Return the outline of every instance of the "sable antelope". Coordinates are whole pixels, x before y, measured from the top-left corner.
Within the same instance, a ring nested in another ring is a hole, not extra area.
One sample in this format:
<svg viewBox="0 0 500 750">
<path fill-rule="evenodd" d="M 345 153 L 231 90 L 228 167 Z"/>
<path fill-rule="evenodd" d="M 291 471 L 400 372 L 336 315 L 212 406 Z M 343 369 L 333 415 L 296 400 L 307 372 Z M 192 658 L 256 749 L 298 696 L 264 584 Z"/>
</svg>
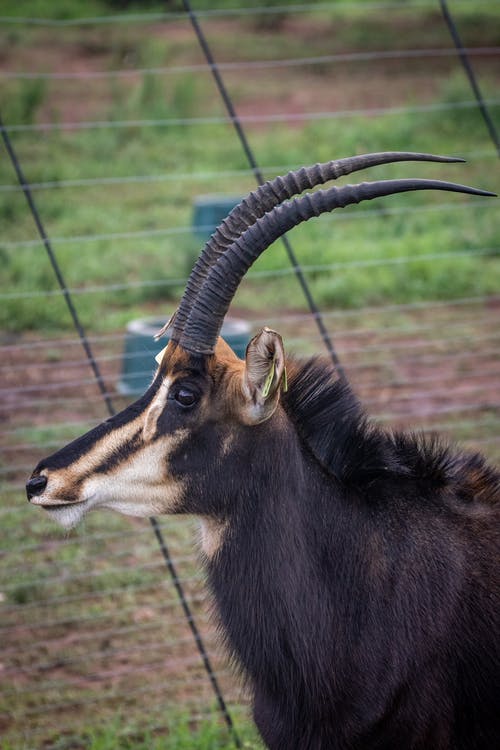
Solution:
<svg viewBox="0 0 500 750">
<path fill-rule="evenodd" d="M 203 558 L 225 640 L 253 690 L 254 718 L 266 745 L 273 750 L 404 750 L 491 750 L 500 746 L 498 511 L 500 498 L 499 475 L 478 455 L 455 451 L 430 438 L 389 432 L 370 423 L 350 388 L 327 359 L 286 360 L 280 334 L 265 328 L 249 343 L 244 361 L 237 358 L 219 336 L 220 326 L 241 279 L 254 260 L 278 237 L 296 224 L 337 207 L 403 191 L 432 188 L 486 195 L 482 190 L 430 180 L 397 180 L 333 187 L 287 201 L 308 188 L 366 167 L 404 160 L 459 161 L 425 154 L 387 153 L 355 157 L 299 170 L 270 182 L 249 195 L 215 231 L 192 272 L 175 318 L 170 322 L 170 338 L 150 388 L 137 402 L 39 463 L 27 485 L 28 499 L 71 528 L 90 509 L 105 507 L 140 517 L 169 512 L 195 514 L 201 519 Z"/>
</svg>

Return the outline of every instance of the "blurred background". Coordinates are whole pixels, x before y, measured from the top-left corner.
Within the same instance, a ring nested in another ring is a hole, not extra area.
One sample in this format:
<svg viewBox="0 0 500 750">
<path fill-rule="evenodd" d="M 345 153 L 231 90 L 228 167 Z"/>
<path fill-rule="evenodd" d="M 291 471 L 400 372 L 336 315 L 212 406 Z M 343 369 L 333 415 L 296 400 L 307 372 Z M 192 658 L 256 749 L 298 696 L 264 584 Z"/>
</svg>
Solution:
<svg viewBox="0 0 500 750">
<path fill-rule="evenodd" d="M 0 113 L 37 205 L 61 273 L 103 377 L 99 389 L 3 142 L 0 148 L 0 390 L 1 396 L 0 745 L 14 749 L 218 748 L 234 746 L 149 521 L 102 513 L 92 514 L 78 530 L 65 534 L 25 501 L 24 483 L 38 460 L 107 416 L 106 399 L 121 410 L 151 376 L 158 349 L 150 334 L 172 314 L 192 265 L 216 218 L 256 185 L 256 178 L 226 110 L 182 2 L 130 2 L 116 0 L 3 0 L 0 7 Z M 408 150 L 463 156 L 467 164 L 403 164 L 374 169 L 366 179 L 417 176 L 452 180 L 499 192 L 499 156 L 493 132 L 500 127 L 500 5 L 484 0 L 448 2 L 493 125 L 487 129 L 437 0 L 288 3 L 284 0 L 193 0 L 192 4 L 256 161 L 266 179 L 299 166 L 369 151 Z M 349 379 L 374 418 L 387 425 L 440 432 L 462 445 L 499 460 L 500 219 L 497 200 L 431 192 L 396 196 L 339 211 L 296 228 L 288 237 L 322 321 Z M 326 353 L 325 343 L 282 242 L 278 242 L 257 262 L 240 288 L 231 311 L 252 332 L 266 324 L 282 332 L 287 349 L 298 354 Z M 240 737 L 247 747 L 259 747 L 247 711 L 247 697 L 218 645 L 196 556 L 196 523 L 190 519 L 163 519 L 159 522 Z"/>
</svg>

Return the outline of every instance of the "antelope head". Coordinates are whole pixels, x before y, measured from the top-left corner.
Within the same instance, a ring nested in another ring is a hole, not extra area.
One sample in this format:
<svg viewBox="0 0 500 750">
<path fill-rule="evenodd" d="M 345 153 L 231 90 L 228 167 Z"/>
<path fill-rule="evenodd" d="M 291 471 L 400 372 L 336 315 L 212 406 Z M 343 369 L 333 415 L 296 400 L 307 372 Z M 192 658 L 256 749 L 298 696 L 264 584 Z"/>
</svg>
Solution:
<svg viewBox="0 0 500 750">
<path fill-rule="evenodd" d="M 194 513 L 207 521 L 226 519 L 242 484 L 252 486 L 259 471 L 263 482 L 272 482 L 272 466 L 263 460 L 251 461 L 263 439 L 275 441 L 287 423 L 287 416 L 279 400 L 286 383 L 285 355 L 280 334 L 265 328 L 248 345 L 245 360 L 238 359 L 219 335 L 224 317 L 243 275 L 264 250 L 289 229 L 310 218 L 353 203 L 410 190 L 435 189 L 489 195 L 483 191 L 456 184 L 431 180 L 402 180 L 380 181 L 319 190 L 288 201 L 295 195 L 336 178 L 367 167 L 403 160 L 449 162 L 462 160 L 421 154 L 391 152 L 365 155 L 304 168 L 267 183 L 248 195 L 227 217 L 207 243 L 190 276 L 178 310 L 169 327 L 170 338 L 150 387 L 138 401 L 39 463 L 26 486 L 29 501 L 50 513 L 63 527 L 72 527 L 92 508 L 110 508 L 129 515 L 146 516 L 168 513 Z"/>
</svg>

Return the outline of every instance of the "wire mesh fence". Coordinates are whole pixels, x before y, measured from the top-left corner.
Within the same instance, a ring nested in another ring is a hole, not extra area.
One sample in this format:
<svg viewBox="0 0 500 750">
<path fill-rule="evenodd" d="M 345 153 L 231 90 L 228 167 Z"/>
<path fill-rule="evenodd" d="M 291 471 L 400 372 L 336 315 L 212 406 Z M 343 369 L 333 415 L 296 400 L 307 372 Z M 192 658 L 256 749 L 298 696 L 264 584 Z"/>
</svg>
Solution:
<svg viewBox="0 0 500 750">
<path fill-rule="evenodd" d="M 103 513 L 91 514 L 80 529 L 66 536 L 23 501 L 25 480 L 38 460 L 106 417 L 105 397 L 119 410 L 131 400 L 119 390 L 125 361 L 138 358 L 138 373 L 153 374 L 155 343 L 139 354 L 124 354 L 125 322 L 134 317 L 169 317 L 206 227 L 194 227 L 189 213 L 197 195 L 215 191 L 238 196 L 253 188 L 255 168 L 248 168 L 184 13 L 150 13 L 67 19 L 0 17 L 9 52 L 0 63 L 7 93 L 1 105 L 13 119 L 5 120 L 88 336 L 105 389 L 97 385 L 29 217 L 23 195 L 5 158 L 0 166 L 0 200 L 6 225 L 0 244 L 7 277 L 0 294 L 3 311 L 0 369 L 2 567 L 0 581 L 2 704 L 0 728 L 5 745 L 16 748 L 85 747 L 92 732 L 110 725 L 123 736 L 169 735 L 183 719 L 217 721 L 217 700 L 154 534 L 147 522 Z M 299 260 L 325 329 L 351 382 L 372 416 L 395 427 L 437 430 L 496 461 L 500 458 L 498 345 L 500 308 L 498 211 L 492 200 L 451 200 L 439 195 L 431 200 L 403 200 L 331 216 L 293 232 Z M 392 134 L 411 139 L 411 148 L 466 155 L 469 165 L 440 169 L 438 175 L 494 189 L 498 172 L 495 154 L 468 86 L 456 87 L 462 71 L 436 3 L 330 3 L 260 7 L 202 9 L 200 16 L 230 93 L 266 178 L 295 166 L 337 156 L 336 137 L 353 152 L 392 148 Z M 305 355 L 324 351 L 324 339 L 294 278 L 285 250 L 274 248 L 245 281 L 231 312 L 247 320 L 253 331 L 266 324 L 282 332 L 288 350 Z M 163 518 L 159 523 L 224 697 L 233 713 L 244 715 L 249 698 L 223 656 L 196 555 L 196 521 Z M 491 38 L 464 44 L 481 80 L 493 92 L 500 41 Z M 191 92 L 172 112 L 149 116 L 152 97 Z M 49 86 L 36 109 L 16 110 L 12 101 L 28 98 L 28 81 Z M 155 38 L 154 59 L 168 49 L 168 64 L 149 64 L 141 45 L 145 37 Z M 252 23 L 258 12 L 282 17 L 278 29 L 256 30 Z M 428 48 L 416 48 L 411 31 L 431 22 Z M 499 100 L 492 92 L 484 100 L 497 123 Z M 391 177 L 409 172 L 399 165 L 389 169 Z M 102 28 L 114 38 L 109 48 L 103 43 Z M 116 79 L 128 81 L 125 89 L 113 90 Z M 241 42 L 231 48 L 225 40 L 232 35 Z M 102 118 L 103 101 L 112 107 Z M 9 42 L 13 27 L 20 36 Z M 134 116 L 143 107 L 148 117 Z"/>
</svg>

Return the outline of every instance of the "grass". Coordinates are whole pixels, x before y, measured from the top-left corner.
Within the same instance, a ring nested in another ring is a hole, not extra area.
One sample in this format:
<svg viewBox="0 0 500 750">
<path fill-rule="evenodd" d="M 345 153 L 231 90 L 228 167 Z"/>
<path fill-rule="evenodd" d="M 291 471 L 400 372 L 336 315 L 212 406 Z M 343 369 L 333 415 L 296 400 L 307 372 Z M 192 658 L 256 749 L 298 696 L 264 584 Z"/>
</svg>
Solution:
<svg viewBox="0 0 500 750">
<path fill-rule="evenodd" d="M 398 196 L 346 211 L 339 217 L 326 217 L 293 231 L 293 241 L 298 257 L 305 266 L 383 260 L 387 263 L 369 268 L 348 268 L 309 277 L 319 303 L 343 307 L 493 293 L 500 233 L 496 212 L 487 200 L 442 194 Z M 36 199 L 68 286 L 79 291 L 77 306 L 85 324 L 97 330 L 123 323 L 145 306 L 177 300 L 183 285 L 171 282 L 185 278 L 197 252 L 197 242 L 189 230 L 193 202 L 197 194 L 215 189 L 206 179 L 194 178 L 150 183 L 40 191 Z M 17 139 L 17 147 L 33 181 L 78 179 L 74 153 L 84 175 L 101 176 L 112 176 L 158 173 L 157 163 L 164 153 L 161 175 L 185 174 L 194 169 L 214 173 L 223 162 L 225 171 L 245 168 L 236 143 L 227 148 L 222 128 L 206 128 L 203 139 L 181 133 L 134 129 L 130 132 L 104 131 L 75 134 L 52 134 L 41 141 Z M 262 163 L 296 164 L 301 160 L 312 162 L 332 156 L 324 144 L 335 143 L 335 153 L 344 154 L 380 148 L 404 149 L 409 142 L 416 149 L 459 154 L 469 150 L 468 130 L 479 133 L 480 124 L 472 113 L 458 123 L 447 113 L 437 116 L 391 118 L 390 135 L 367 134 L 364 123 L 320 123 L 284 137 L 277 130 L 253 135 L 254 146 Z M 3 194 L 0 213 L 10 229 L 0 244 L 0 253 L 5 273 L 6 289 L 30 293 L 56 290 L 53 272 L 40 245 L 18 247 L 15 243 L 32 241 L 36 234 L 20 193 Z M 51 296 L 41 307 L 39 296 L 5 299 L 0 312 L 0 327 L 14 332 L 29 329 L 57 330 L 72 325 L 59 298 Z M 407 166 L 384 170 L 383 175 L 419 174 L 461 181 L 494 190 L 495 174 L 485 168 L 488 159 L 476 159 L 465 168 Z M 285 276 L 268 288 L 265 303 L 279 295 L 278 304 L 296 294 L 294 280 Z M 276 246 L 254 268 L 258 271 L 280 270 L 288 266 L 282 251 Z M 249 177 L 219 180 L 216 192 L 244 193 L 253 186 Z M 130 288 L 101 293 L 84 289 L 131 282 Z M 475 137 L 475 150 L 488 149 L 487 137 Z M 11 183 L 7 162 L 3 163 L 1 182 Z M 246 305 L 257 287 L 262 293 L 262 282 L 253 283 L 251 294 L 241 298 Z M 411 256 L 411 264 L 391 265 L 395 258 Z M 453 251 L 471 250 L 471 257 L 453 256 Z M 450 255 L 440 260 L 424 260 L 434 253 Z M 491 247 L 491 253 L 473 256 L 472 252 Z M 278 139 L 281 144 L 278 160 L 274 146 Z"/>
<path fill-rule="evenodd" d="M 168 729 L 163 727 L 148 731 L 127 721 L 125 716 L 111 720 L 107 726 L 79 734 L 70 733 L 63 735 L 44 746 L 54 750 L 194 750 L 230 750 L 235 746 L 226 727 L 221 725 L 221 721 L 214 711 L 213 716 L 194 722 L 189 715 L 168 715 Z M 255 730 L 247 723 L 239 721 L 235 724 L 243 747 L 247 750 L 261 750 L 263 746 L 256 736 Z M 8 741 L 3 750 L 24 750 L 24 746 L 12 745 Z"/>
<path fill-rule="evenodd" d="M 162 126 L 69 131 L 57 130 L 38 136 L 31 133 L 14 134 L 14 142 L 30 182 L 61 182 L 67 180 L 154 175 L 158 181 L 36 190 L 34 195 L 68 286 L 78 291 L 77 306 L 85 325 L 98 331 L 122 325 L 133 316 L 175 305 L 193 261 L 200 247 L 190 228 L 195 196 L 212 192 L 243 194 L 254 186 L 252 177 L 232 175 L 209 178 L 213 173 L 243 170 L 248 167 L 234 133 L 228 125 Z M 350 267 L 307 273 L 314 294 L 321 305 L 344 307 L 494 293 L 500 230 L 493 202 L 432 193 L 389 198 L 310 223 L 292 232 L 295 251 L 305 266 L 351 263 Z M 406 165 L 374 171 L 374 176 L 436 176 L 494 189 L 498 180 L 488 165 L 493 157 L 487 132 L 476 108 L 362 118 L 328 119 L 293 128 L 280 124 L 248 128 L 251 143 L 260 164 L 292 166 L 370 150 L 407 149 L 478 154 L 464 167 Z M 145 74 L 135 79 L 98 81 L 90 89 L 75 81 L 12 80 L 2 91 L 0 102 L 7 124 L 71 120 L 172 120 L 224 114 L 208 77 L 189 73 L 170 77 Z M 36 233 L 23 196 L 18 192 L 1 192 L 0 217 L 7 228 L 0 242 L 0 258 L 9 295 L 0 308 L 0 328 L 11 332 L 70 329 L 72 325 L 60 296 L 49 296 L 42 303 L 39 294 L 58 289 L 41 245 L 18 246 L 36 240 Z M 73 30 L 61 39 L 61 54 L 81 55 L 86 65 L 99 69 L 126 64 L 155 66 L 199 59 L 193 40 L 173 31 L 163 43 L 127 26 L 103 31 Z M 298 30 L 288 34 L 256 33 L 245 21 L 240 22 L 238 36 L 228 33 L 224 23 L 213 25 L 213 44 L 221 59 L 258 59 L 262 57 L 312 54 L 308 26 L 319 18 L 314 13 Z M 246 78 L 227 76 L 237 103 L 244 110 L 258 106 L 287 111 L 294 88 L 323 87 L 325 94 L 336 68 L 277 71 L 283 105 L 271 82 L 265 89 L 259 73 Z M 453 104 L 473 98 L 462 73 L 448 62 L 437 63 L 431 82 L 435 95 L 409 91 L 418 84 L 420 72 L 410 70 L 405 103 Z M 364 26 L 343 15 L 340 30 L 333 42 L 326 16 L 319 32 L 313 24 L 315 55 L 340 48 L 371 49 L 385 46 L 382 29 L 390 27 L 379 16 L 370 20 L 371 40 L 350 38 Z M 294 307 L 303 306 L 294 278 L 284 275 L 275 283 L 250 280 L 236 300 L 241 305 L 271 305 L 294 300 Z M 474 12 L 458 10 L 470 45 L 499 42 L 494 10 L 481 6 Z M 397 42 L 412 47 L 424 28 L 440 29 L 425 12 L 408 26 L 408 14 L 402 10 L 393 22 L 404 26 Z M 378 87 L 382 105 L 393 106 L 390 87 L 382 85 L 392 75 L 395 87 L 400 71 L 389 70 L 373 65 L 373 86 Z M 256 264 L 255 271 L 284 270 L 290 265 L 278 244 Z M 36 59 L 53 41 L 52 31 L 29 30 L 31 53 Z M 480 62 L 484 95 L 494 97 L 498 89 L 494 67 Z M 23 38 L 9 48 L 9 69 L 25 65 Z M 0 165 L 0 183 L 14 185 L 13 169 L 5 158 Z M 65 111 L 69 101 L 81 108 L 81 92 L 86 95 L 86 110 L 75 115 Z M 312 111 L 332 107 L 327 98 L 311 102 Z M 116 285 L 130 287 L 98 292 L 94 287 Z M 425 43 L 448 43 L 442 28 L 440 37 Z M 492 115 L 498 122 L 500 107 L 491 105 Z M 49 14 L 49 7 L 39 3 L 40 15 Z M 365 90 L 354 72 L 351 82 Z M 352 267 L 354 259 L 373 265 Z M 470 249 L 470 257 L 452 253 Z M 448 258 L 424 259 L 437 253 Z M 490 247 L 491 253 L 471 254 Z M 97 32 L 100 44 L 91 46 Z M 96 3 L 92 13 L 105 8 Z"/>
<path fill-rule="evenodd" d="M 194 729 L 192 720 L 187 716 L 181 716 L 174 722 L 175 732 L 169 737 L 155 737 L 153 733 L 145 734 L 140 731 L 132 734 L 129 738 L 125 737 L 116 743 L 117 732 L 107 731 L 93 735 L 88 750 L 191 750 L 195 747 L 199 750 L 227 750 L 233 746 L 227 731 L 214 717 L 209 721 L 204 721 Z M 262 747 L 256 736 L 255 730 L 239 722 L 237 726 L 238 734 L 243 743 L 243 747 L 249 750 L 257 750 Z"/>
</svg>

